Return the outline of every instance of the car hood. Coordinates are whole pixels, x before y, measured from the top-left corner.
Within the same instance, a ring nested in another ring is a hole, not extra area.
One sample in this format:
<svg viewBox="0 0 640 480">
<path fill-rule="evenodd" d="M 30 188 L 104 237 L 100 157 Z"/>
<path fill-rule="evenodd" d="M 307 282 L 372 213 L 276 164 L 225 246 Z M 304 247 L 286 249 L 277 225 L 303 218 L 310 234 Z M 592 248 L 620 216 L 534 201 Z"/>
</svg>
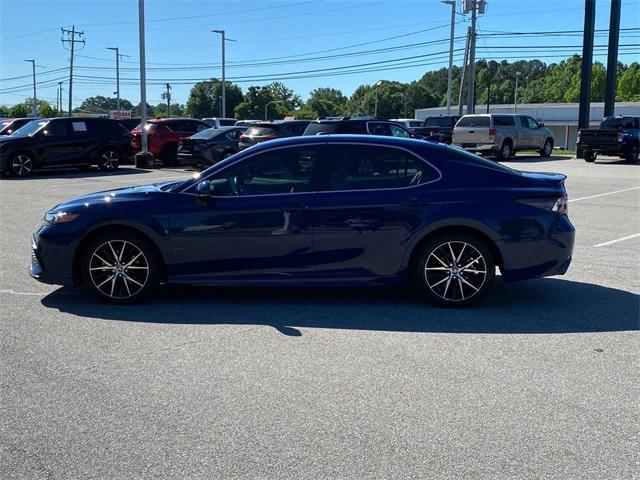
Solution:
<svg viewBox="0 0 640 480">
<path fill-rule="evenodd" d="M 162 192 L 164 187 L 176 182 L 165 182 L 162 183 L 134 186 L 108 190 L 93 193 L 73 198 L 62 203 L 54 207 L 51 211 L 72 211 L 96 205 L 117 204 L 117 203 L 137 201 L 147 201 L 151 200 L 154 193 Z"/>
</svg>

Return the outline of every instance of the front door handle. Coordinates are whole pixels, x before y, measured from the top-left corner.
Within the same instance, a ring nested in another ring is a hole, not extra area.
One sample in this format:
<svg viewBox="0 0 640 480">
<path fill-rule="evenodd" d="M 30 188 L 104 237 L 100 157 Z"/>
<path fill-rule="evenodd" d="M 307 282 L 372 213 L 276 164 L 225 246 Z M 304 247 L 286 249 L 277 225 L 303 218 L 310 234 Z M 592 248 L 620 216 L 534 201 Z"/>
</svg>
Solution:
<svg viewBox="0 0 640 480">
<path fill-rule="evenodd" d="M 418 207 L 427 205 L 429 202 L 427 199 L 423 198 L 416 197 L 412 197 L 401 203 L 403 206 L 412 207 Z"/>
<path fill-rule="evenodd" d="M 308 205 L 303 204 L 299 203 L 291 203 L 293 204 L 289 204 L 285 210 L 287 212 L 297 212 L 309 209 Z"/>
</svg>

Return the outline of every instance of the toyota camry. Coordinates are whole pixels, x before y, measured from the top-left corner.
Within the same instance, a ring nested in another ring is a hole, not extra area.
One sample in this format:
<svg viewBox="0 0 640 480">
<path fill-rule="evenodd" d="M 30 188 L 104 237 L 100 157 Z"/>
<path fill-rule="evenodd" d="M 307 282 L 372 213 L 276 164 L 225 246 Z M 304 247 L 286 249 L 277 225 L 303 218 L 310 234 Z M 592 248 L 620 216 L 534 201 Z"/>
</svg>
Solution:
<svg viewBox="0 0 640 480">
<path fill-rule="evenodd" d="M 477 301 L 491 288 L 498 267 L 505 282 L 564 274 L 571 260 L 575 231 L 568 217 L 564 174 L 520 172 L 453 147 L 406 138 L 349 135 L 292 137 L 263 143 L 227 158 L 193 178 L 182 181 L 109 190 L 69 200 L 48 211 L 39 230 L 32 237 L 31 277 L 43 282 L 71 286 L 87 285 L 101 300 L 124 304 L 145 298 L 162 284 L 343 286 L 415 284 L 427 299 L 442 305 L 465 305 Z"/>
</svg>

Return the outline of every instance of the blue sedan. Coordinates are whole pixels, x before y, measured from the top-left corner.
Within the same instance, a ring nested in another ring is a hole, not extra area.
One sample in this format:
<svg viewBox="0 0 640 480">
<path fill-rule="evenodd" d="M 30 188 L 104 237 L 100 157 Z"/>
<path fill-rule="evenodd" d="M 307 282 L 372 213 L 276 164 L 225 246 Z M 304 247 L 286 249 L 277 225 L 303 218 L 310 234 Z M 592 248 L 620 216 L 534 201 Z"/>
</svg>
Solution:
<svg viewBox="0 0 640 480">
<path fill-rule="evenodd" d="M 47 212 L 42 226 L 33 236 L 30 275 L 41 282 L 72 286 L 88 285 L 100 299 L 115 303 L 129 303 L 144 298 L 162 284 L 347 286 L 416 284 L 430 301 L 443 305 L 467 305 L 479 299 L 491 288 L 498 266 L 505 282 L 566 273 L 571 260 L 575 232 L 568 215 L 564 174 L 519 172 L 453 147 L 411 139 L 352 135 L 330 135 L 319 137 L 299 137 L 267 142 L 231 156 L 187 181 L 124 188 L 87 195 L 67 201 Z"/>
</svg>

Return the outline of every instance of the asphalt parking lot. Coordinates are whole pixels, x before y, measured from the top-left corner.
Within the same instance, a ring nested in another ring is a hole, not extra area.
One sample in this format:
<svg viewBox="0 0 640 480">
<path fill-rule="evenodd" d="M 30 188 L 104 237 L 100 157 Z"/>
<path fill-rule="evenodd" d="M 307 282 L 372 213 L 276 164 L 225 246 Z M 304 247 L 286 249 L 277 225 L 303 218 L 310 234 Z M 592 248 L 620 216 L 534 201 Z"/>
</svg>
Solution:
<svg viewBox="0 0 640 480">
<path fill-rule="evenodd" d="M 573 264 L 565 276 L 497 286 L 481 304 L 471 309 L 444 310 L 426 304 L 415 294 L 404 290 L 167 288 L 150 303 L 128 307 L 99 304 L 89 292 L 39 284 L 27 277 L 31 234 L 48 208 L 69 197 L 93 191 L 178 178 L 191 174 L 181 170 L 144 171 L 125 166 L 109 176 L 94 172 L 49 172 L 24 180 L 0 180 L 2 337 L 0 354 L 2 406 L 0 470 L 3 478 L 257 478 L 271 479 L 414 478 L 637 478 L 640 474 L 640 333 L 640 167 L 611 159 L 592 164 L 558 154 L 550 159 L 520 156 L 507 164 L 517 169 L 566 173 L 571 217 L 578 233 Z"/>
</svg>

